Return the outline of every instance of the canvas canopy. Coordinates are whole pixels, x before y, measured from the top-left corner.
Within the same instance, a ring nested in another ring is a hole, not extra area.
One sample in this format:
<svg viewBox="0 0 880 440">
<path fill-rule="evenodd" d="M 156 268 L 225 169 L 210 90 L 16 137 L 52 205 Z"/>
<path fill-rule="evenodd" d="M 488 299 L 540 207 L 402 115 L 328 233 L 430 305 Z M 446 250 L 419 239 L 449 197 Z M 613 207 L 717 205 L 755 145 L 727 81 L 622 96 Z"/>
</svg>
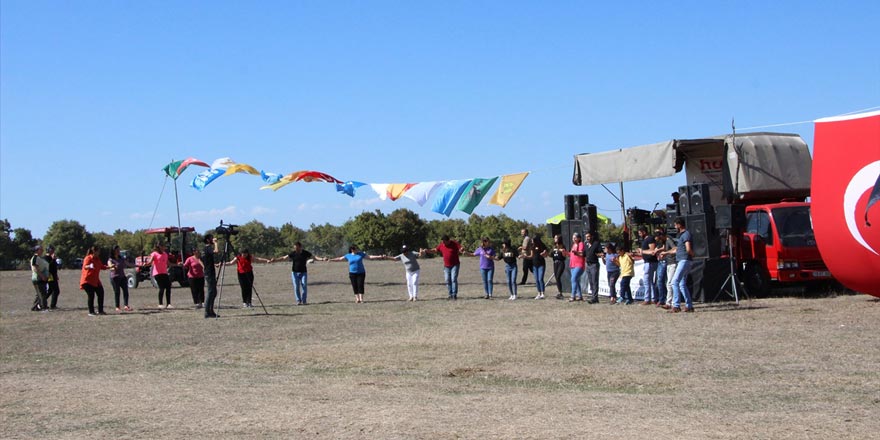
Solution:
<svg viewBox="0 0 880 440">
<path fill-rule="evenodd" d="M 776 197 L 804 197 L 809 196 L 811 160 L 806 143 L 796 134 L 771 133 L 736 134 L 736 147 L 733 146 L 734 135 L 726 135 L 702 139 L 679 139 L 598 153 L 579 154 L 574 157 L 573 184 L 582 186 L 668 177 L 686 168 L 688 183 L 708 183 L 726 198 L 737 200 L 751 200 Z"/>
</svg>

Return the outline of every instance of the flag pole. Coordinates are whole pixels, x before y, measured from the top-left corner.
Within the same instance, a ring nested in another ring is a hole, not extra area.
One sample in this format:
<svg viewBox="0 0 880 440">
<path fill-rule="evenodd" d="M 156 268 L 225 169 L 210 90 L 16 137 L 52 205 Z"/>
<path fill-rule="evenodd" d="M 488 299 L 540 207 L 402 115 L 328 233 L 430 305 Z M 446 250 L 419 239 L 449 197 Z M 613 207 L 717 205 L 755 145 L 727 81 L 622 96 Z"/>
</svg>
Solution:
<svg viewBox="0 0 880 440">
<path fill-rule="evenodd" d="M 181 229 L 181 225 L 179 205 L 178 191 L 177 184 L 177 177 L 173 178 L 174 182 L 175 197 L 177 218 L 178 230 L 178 237 L 180 254 L 181 258 L 186 254 L 185 249 L 183 249 L 183 241 Z"/>
</svg>

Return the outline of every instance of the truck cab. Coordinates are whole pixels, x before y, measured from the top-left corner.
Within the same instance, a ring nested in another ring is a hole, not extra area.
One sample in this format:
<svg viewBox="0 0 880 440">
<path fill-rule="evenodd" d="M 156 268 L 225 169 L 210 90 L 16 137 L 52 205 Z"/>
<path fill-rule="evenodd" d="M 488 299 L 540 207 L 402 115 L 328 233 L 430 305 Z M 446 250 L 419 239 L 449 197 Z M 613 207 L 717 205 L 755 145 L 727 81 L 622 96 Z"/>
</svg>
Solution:
<svg viewBox="0 0 880 440">
<path fill-rule="evenodd" d="M 743 265 L 744 278 L 749 291 L 758 294 L 767 292 L 771 288 L 771 283 L 791 285 L 832 279 L 831 275 L 820 255 L 813 231 L 809 202 L 782 202 L 777 203 L 750 205 L 746 207 L 746 227 L 741 237 L 739 258 Z"/>
</svg>

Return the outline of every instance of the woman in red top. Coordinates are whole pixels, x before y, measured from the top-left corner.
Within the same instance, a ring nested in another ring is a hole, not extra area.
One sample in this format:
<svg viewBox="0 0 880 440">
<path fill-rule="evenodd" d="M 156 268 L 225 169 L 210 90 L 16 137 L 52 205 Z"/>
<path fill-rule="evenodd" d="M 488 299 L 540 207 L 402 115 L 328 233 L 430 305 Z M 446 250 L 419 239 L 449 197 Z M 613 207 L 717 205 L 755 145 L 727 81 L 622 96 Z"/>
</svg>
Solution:
<svg viewBox="0 0 880 440">
<path fill-rule="evenodd" d="M 97 315 L 106 315 L 103 309 L 104 291 L 100 278 L 100 271 L 108 268 L 99 258 L 99 249 L 96 245 L 89 248 L 88 252 L 83 261 L 80 285 L 81 289 L 87 293 L 88 297 L 89 316 L 96 316 L 94 305 L 95 299 L 97 295 L 98 308 Z"/>
<path fill-rule="evenodd" d="M 205 299 L 205 279 L 204 266 L 200 258 L 201 257 L 199 249 L 195 248 L 192 255 L 186 259 L 183 266 L 189 281 L 192 297 L 196 308 L 203 308 Z"/>
<path fill-rule="evenodd" d="M 268 264 L 270 260 L 258 257 L 252 256 L 247 249 L 243 249 L 239 255 L 226 264 L 237 263 L 237 268 L 238 278 L 241 290 L 243 304 L 243 308 L 252 308 L 252 298 L 254 277 L 252 263 L 254 259 Z"/>
</svg>

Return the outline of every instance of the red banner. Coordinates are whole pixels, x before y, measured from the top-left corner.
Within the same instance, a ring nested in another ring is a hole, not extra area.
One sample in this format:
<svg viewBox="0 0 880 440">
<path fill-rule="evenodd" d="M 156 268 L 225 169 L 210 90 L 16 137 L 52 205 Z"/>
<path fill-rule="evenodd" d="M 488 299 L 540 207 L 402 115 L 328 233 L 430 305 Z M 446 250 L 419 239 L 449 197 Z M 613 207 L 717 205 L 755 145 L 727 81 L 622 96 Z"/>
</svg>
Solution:
<svg viewBox="0 0 880 440">
<path fill-rule="evenodd" d="M 850 289 L 880 297 L 880 203 L 875 203 L 869 208 L 869 200 L 876 185 L 880 184 L 880 111 L 855 115 L 815 120 L 814 153 L 811 194 L 813 223 L 818 247 L 827 266 L 835 278 Z"/>
</svg>

